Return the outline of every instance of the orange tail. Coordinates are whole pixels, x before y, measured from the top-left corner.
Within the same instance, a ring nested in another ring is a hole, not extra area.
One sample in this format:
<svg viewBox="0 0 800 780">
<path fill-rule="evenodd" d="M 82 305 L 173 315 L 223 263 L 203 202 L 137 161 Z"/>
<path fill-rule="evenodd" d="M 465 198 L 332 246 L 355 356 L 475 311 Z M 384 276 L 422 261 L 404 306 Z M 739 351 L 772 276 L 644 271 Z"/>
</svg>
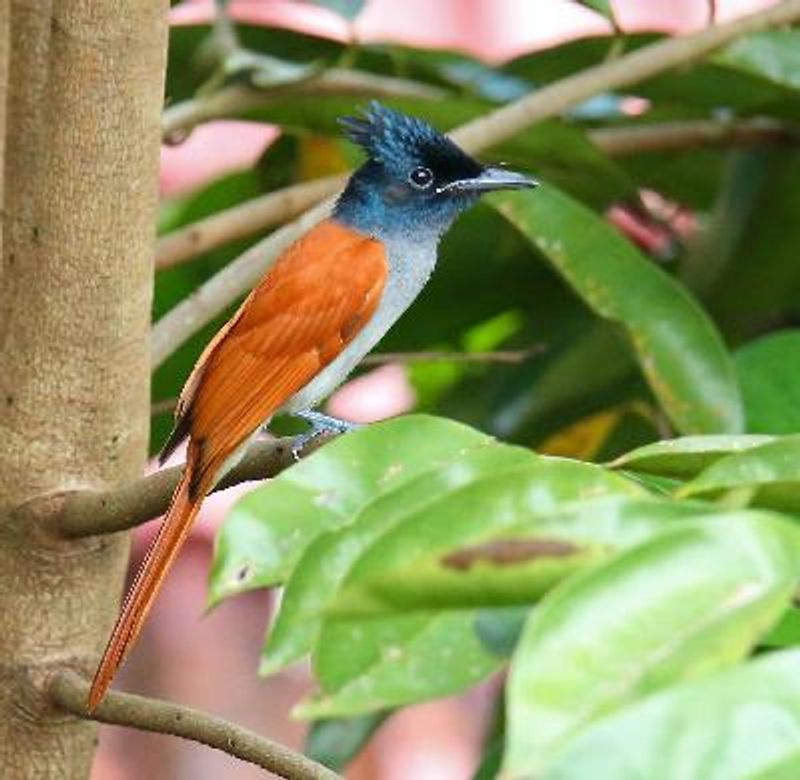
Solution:
<svg viewBox="0 0 800 780">
<path fill-rule="evenodd" d="M 87 703 L 87 711 L 90 715 L 103 698 L 126 654 L 138 636 L 167 572 L 183 543 L 204 498 L 205 492 L 190 498 L 189 488 L 193 470 L 190 458 L 173 495 L 167 515 L 137 574 L 133 585 L 126 598 L 121 612 L 94 677 Z"/>
</svg>

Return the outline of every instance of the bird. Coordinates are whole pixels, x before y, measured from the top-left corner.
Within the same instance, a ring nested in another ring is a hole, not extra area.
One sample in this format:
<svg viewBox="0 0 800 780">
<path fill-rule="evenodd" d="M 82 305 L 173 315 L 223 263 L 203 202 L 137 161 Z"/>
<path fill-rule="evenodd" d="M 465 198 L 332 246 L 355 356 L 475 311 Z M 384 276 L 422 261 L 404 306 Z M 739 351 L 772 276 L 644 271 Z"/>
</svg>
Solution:
<svg viewBox="0 0 800 780">
<path fill-rule="evenodd" d="M 161 465 L 182 443 L 187 442 L 185 465 L 162 524 L 132 584 L 92 682 L 86 706 L 91 713 L 105 696 L 114 676 L 136 638 L 205 497 L 241 457 L 252 439 L 279 413 L 294 415 L 311 424 L 302 441 L 329 431 L 342 432 L 350 426 L 313 409 L 341 383 L 418 296 L 435 268 L 438 242 L 457 216 L 487 191 L 529 189 L 538 185 L 534 179 L 503 167 L 484 166 L 425 121 L 372 101 L 360 115 L 339 118 L 345 136 L 364 151 L 367 159 L 353 172 L 329 215 L 304 234 L 277 259 L 234 314 L 206 346 L 185 383 L 175 414 L 175 425 L 158 458 Z"/>
</svg>

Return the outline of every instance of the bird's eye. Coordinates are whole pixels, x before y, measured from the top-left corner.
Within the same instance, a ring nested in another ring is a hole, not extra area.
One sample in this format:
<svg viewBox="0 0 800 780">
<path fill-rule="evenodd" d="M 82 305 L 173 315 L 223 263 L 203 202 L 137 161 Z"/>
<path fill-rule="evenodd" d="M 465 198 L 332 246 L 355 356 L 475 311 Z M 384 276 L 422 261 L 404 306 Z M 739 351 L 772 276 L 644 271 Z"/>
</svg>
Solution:
<svg viewBox="0 0 800 780">
<path fill-rule="evenodd" d="M 409 181 L 415 188 L 422 189 L 427 189 L 432 184 L 434 177 L 432 172 L 429 168 L 422 166 L 418 166 L 409 173 Z"/>
</svg>

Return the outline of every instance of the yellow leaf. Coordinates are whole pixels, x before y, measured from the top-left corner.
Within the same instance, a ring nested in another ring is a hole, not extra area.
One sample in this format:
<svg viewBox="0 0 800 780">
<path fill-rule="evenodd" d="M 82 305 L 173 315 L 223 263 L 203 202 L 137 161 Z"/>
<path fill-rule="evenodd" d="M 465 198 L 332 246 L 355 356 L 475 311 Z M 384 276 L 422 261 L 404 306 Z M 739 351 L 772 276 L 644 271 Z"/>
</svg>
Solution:
<svg viewBox="0 0 800 780">
<path fill-rule="evenodd" d="M 318 135 L 311 135 L 300 138 L 297 163 L 297 173 L 299 180 L 306 181 L 347 171 L 350 166 L 342 151 L 338 140 Z"/>
<path fill-rule="evenodd" d="M 625 414 L 630 410 L 628 404 L 601 411 L 583 418 L 553 434 L 537 447 L 537 451 L 542 454 L 586 460 L 590 460 L 599 450 Z"/>
</svg>

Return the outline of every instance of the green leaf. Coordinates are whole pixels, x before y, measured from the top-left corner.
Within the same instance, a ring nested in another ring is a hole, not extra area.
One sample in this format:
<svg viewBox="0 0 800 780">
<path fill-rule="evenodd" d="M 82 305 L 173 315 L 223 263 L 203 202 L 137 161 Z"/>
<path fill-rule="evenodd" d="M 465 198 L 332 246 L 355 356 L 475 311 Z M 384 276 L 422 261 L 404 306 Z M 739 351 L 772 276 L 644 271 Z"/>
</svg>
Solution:
<svg viewBox="0 0 800 780">
<path fill-rule="evenodd" d="M 340 528 L 321 535 L 307 547 L 288 580 L 279 612 L 272 626 L 263 652 L 260 673 L 269 674 L 293 662 L 310 650 L 318 637 L 323 615 L 355 560 L 366 549 L 384 533 L 416 512 L 439 501 L 441 497 L 488 476 L 495 477 L 535 461 L 536 457 L 530 451 L 503 445 L 488 445 L 484 439 L 467 451 L 455 451 L 450 461 L 441 462 L 388 490 L 368 501 Z M 401 457 L 415 459 L 415 453 L 399 452 L 396 463 L 405 464 Z"/>
<path fill-rule="evenodd" d="M 342 718 L 316 720 L 310 727 L 306 741 L 306 746 L 303 752 L 310 758 L 336 771 L 343 770 L 364 746 L 391 713 L 387 712 L 379 712 L 353 718 Z"/>
<path fill-rule="evenodd" d="M 741 72 L 758 76 L 773 84 L 795 90 L 800 90 L 800 33 L 796 30 L 769 30 L 740 38 L 714 56 L 713 61 Z"/>
<path fill-rule="evenodd" d="M 705 212 L 712 208 L 718 192 L 720 178 L 724 170 L 727 148 L 695 146 L 682 149 L 680 155 L 671 149 L 660 151 L 648 149 L 640 152 L 632 149 L 630 154 L 618 159 L 618 163 L 641 187 L 655 190 L 666 198 L 676 201 L 689 208 Z M 648 111 L 643 117 L 628 121 L 626 125 L 640 127 L 658 123 L 659 116 L 652 117 Z"/>
<path fill-rule="evenodd" d="M 594 524 L 547 523 L 547 518 L 571 502 L 612 494 L 634 497 L 644 495 L 639 487 L 595 465 L 565 459 L 542 457 L 501 474 L 489 476 L 444 494 L 377 538 L 350 568 L 341 591 L 329 608 L 330 614 L 369 614 L 393 609 L 440 608 L 451 606 L 500 606 L 532 602 L 563 577 L 597 559 L 607 538 L 601 533 L 593 537 Z"/>
<path fill-rule="evenodd" d="M 727 335 L 738 341 L 746 340 L 764 332 L 765 325 L 793 320 L 800 310 L 800 265 L 797 261 L 796 247 L 800 244 L 800 220 L 794 219 L 800 211 L 800 154 L 786 150 L 773 150 L 766 180 L 762 186 L 760 195 L 742 232 L 737 250 L 723 277 L 708 297 L 708 306 Z"/>
<path fill-rule="evenodd" d="M 614 468 L 624 469 L 682 479 L 691 478 L 716 461 L 731 454 L 753 448 L 772 441 L 774 437 L 763 435 L 709 435 L 705 436 L 689 436 L 655 442 L 638 448 L 619 457 L 609 465 Z"/>
<path fill-rule="evenodd" d="M 457 459 L 471 449 L 489 445 L 493 440 L 477 431 L 447 420 L 420 416 L 408 416 L 365 427 L 335 440 L 272 480 L 256 489 L 237 502 L 217 535 L 210 578 L 209 602 L 214 604 L 227 597 L 253 588 L 273 585 L 284 580 L 308 544 L 322 532 L 345 524 L 364 506 L 379 496 L 394 490 L 423 473 Z"/>
<path fill-rule="evenodd" d="M 485 749 L 480 764 L 470 780 L 494 780 L 498 777 L 502 762 L 502 753 L 503 743 L 501 737 L 496 737 Z"/>
<path fill-rule="evenodd" d="M 533 193 L 498 194 L 491 196 L 491 201 L 552 263 L 597 314 L 623 326 L 635 351 L 644 375 L 673 423 L 682 433 L 740 432 L 743 424 L 741 404 L 732 364 L 721 339 L 713 324 L 684 288 L 640 255 L 638 251 L 609 225 L 582 205 L 550 186 L 543 186 Z"/>
<path fill-rule="evenodd" d="M 786 610 L 779 621 L 765 637 L 763 637 L 760 644 L 766 647 L 787 647 L 800 645 L 800 609 L 794 604 Z"/>
<path fill-rule="evenodd" d="M 608 19 L 613 19 L 613 14 L 609 0 L 575 0 L 581 5 L 602 15 Z"/>
<path fill-rule="evenodd" d="M 668 521 L 706 513 L 709 509 L 702 504 L 633 497 L 609 484 L 606 498 L 572 502 L 567 499 L 562 508 L 542 512 L 531 506 L 512 527 L 504 527 L 494 519 L 505 510 L 504 504 L 515 492 L 522 498 L 548 483 L 545 469 L 511 473 L 479 491 L 467 491 L 445 511 L 410 519 L 383 535 L 353 566 L 344 586 L 329 605 L 328 612 L 333 618 L 443 608 L 501 607 L 534 603 L 561 580 L 661 531 Z M 463 519 L 454 530 L 434 528 L 440 520 L 444 524 L 448 509 L 460 509 L 462 504 L 475 507 L 476 515 L 489 516 L 469 529 Z M 505 502 L 489 500 L 493 490 L 504 491 Z"/>
<path fill-rule="evenodd" d="M 502 658 L 506 658 L 511 655 L 521 635 L 525 622 L 530 610 L 529 606 L 510 606 L 512 607 L 480 609 L 476 614 L 474 628 L 476 635 L 489 652 Z"/>
<path fill-rule="evenodd" d="M 788 87 L 774 82 L 760 74 L 712 60 L 706 60 L 687 70 L 682 68 L 679 72 L 665 72 L 637 85 L 635 94 L 645 97 L 657 105 L 676 108 L 684 113 L 705 112 L 723 108 L 738 114 L 774 113 L 770 110 L 774 104 L 790 104 L 794 96 Z"/>
<path fill-rule="evenodd" d="M 570 742 L 541 776 L 542 780 L 676 780 L 790 780 L 800 775 L 800 650 L 772 654 L 710 678 L 677 686 L 603 719 Z"/>
<path fill-rule="evenodd" d="M 357 16 L 365 5 L 365 0 L 311 0 L 314 4 L 328 8 L 346 19 L 351 20 Z"/>
<path fill-rule="evenodd" d="M 509 528 L 534 512 L 548 513 L 565 501 L 613 492 L 637 496 L 639 489 L 596 466 L 560 460 L 540 458 L 515 448 L 498 448 L 494 456 L 510 460 L 521 451 L 528 461 L 505 466 L 505 472 L 485 475 L 459 487 L 434 490 L 436 484 L 429 484 L 423 492 L 427 500 L 414 507 L 415 486 L 383 507 L 376 505 L 340 533 L 335 549 L 316 548 L 318 573 L 330 566 L 342 567 L 338 577 L 350 570 L 345 582 L 369 574 L 382 559 L 391 568 L 394 553 L 406 558 L 409 547 L 431 551 L 459 542 L 484 539 L 490 529 Z M 458 692 L 492 672 L 502 660 L 488 650 L 475 632 L 473 610 L 465 610 L 369 618 L 342 618 L 328 610 L 312 653 L 313 666 L 323 690 L 322 696 L 303 705 L 298 712 L 307 717 L 357 714 Z M 315 581 L 317 610 L 323 608 L 335 592 L 335 583 L 326 572 L 322 581 Z M 373 543 L 354 563 L 350 563 L 365 544 L 364 528 Z M 401 521 L 387 527 L 380 518 L 399 514 Z M 283 605 L 294 624 L 298 623 L 296 610 Z M 382 542 L 390 537 L 395 543 L 384 549 Z M 385 532 L 374 537 L 378 525 Z"/>
<path fill-rule="evenodd" d="M 500 667 L 502 659 L 486 650 L 474 631 L 474 613 L 470 611 L 454 611 L 427 615 L 410 615 L 361 621 L 334 621 L 324 626 L 314 657 L 314 670 L 322 688 L 322 694 L 298 706 L 293 713 L 299 717 L 310 718 L 355 715 L 453 694 L 461 691 L 483 679 Z"/>
<path fill-rule="evenodd" d="M 679 490 L 680 497 L 716 498 L 725 494 L 728 502 L 738 505 L 748 504 L 791 512 L 800 511 L 800 433 L 778 439 L 740 453 L 730 455 L 715 462 Z"/>
<path fill-rule="evenodd" d="M 800 339 L 800 330 L 787 330 L 765 336 L 752 342 L 741 348 L 735 353 L 734 359 L 743 397 L 748 431 L 775 434 L 795 433 L 800 431 Z"/>
<path fill-rule="evenodd" d="M 166 93 L 169 105 L 193 97 L 197 90 L 205 84 L 218 64 L 218 49 L 211 44 L 212 28 L 208 25 L 181 25 L 170 25 Z M 342 43 L 325 38 L 276 27 L 242 24 L 236 26 L 243 48 L 279 59 L 301 64 L 325 60 L 332 62 L 345 50 Z"/>
<path fill-rule="evenodd" d="M 535 362 L 517 371 L 516 383 L 490 399 L 486 423 L 489 430 L 498 436 L 512 436 L 521 441 L 541 441 L 543 437 L 563 428 L 586 414 L 615 403 L 615 393 L 631 394 L 631 379 L 635 374 L 635 365 L 623 340 L 612 326 L 596 319 L 572 334 L 563 309 L 560 317 L 556 315 L 551 326 L 556 332 L 552 337 L 557 343 Z"/>
<path fill-rule="evenodd" d="M 507 691 L 508 714 L 505 768 L 511 778 L 540 772 L 564 744 L 594 720 L 646 694 L 682 680 L 702 676 L 738 662 L 776 621 L 790 601 L 800 560 L 800 539 L 795 527 L 778 517 L 764 513 L 741 511 L 676 524 L 658 536 L 575 578 L 553 593 L 532 613 L 513 658 Z"/>
</svg>

